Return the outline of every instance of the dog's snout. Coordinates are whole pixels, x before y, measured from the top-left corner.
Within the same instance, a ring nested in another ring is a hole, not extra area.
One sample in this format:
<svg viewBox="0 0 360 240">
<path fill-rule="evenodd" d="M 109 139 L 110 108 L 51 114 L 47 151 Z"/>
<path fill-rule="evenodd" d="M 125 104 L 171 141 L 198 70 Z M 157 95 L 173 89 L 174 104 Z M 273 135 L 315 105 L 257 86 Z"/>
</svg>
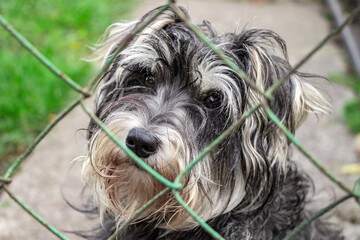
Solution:
<svg viewBox="0 0 360 240">
<path fill-rule="evenodd" d="M 150 132 L 143 128 L 135 128 L 131 129 L 126 139 L 126 145 L 136 154 L 140 157 L 142 158 L 146 158 L 153 154 L 157 151 L 158 145 L 158 141 Z"/>
</svg>

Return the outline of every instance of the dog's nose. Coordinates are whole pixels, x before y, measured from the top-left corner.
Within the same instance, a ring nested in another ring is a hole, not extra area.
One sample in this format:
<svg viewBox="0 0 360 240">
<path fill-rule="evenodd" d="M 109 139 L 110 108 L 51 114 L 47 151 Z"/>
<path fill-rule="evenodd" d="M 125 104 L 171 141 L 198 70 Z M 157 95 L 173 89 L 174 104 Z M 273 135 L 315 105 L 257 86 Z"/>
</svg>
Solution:
<svg viewBox="0 0 360 240">
<path fill-rule="evenodd" d="M 131 129 L 126 139 L 126 146 L 128 147 L 136 154 L 141 158 L 146 158 L 153 154 L 157 151 L 158 145 L 158 141 L 155 137 L 150 134 L 150 132 L 143 128 L 135 128 Z"/>
</svg>

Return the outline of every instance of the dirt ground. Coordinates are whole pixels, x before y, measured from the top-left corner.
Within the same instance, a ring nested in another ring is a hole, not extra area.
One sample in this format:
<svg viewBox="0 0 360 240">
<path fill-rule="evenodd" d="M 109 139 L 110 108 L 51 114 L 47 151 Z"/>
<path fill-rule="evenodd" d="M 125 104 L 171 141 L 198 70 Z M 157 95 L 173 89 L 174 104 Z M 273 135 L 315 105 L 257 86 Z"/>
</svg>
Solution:
<svg viewBox="0 0 360 240">
<path fill-rule="evenodd" d="M 44 218 L 71 239 L 79 239 L 64 230 L 88 229 L 91 225 L 90 220 L 70 208 L 64 201 L 64 197 L 74 202 L 80 202 L 79 197 L 82 187 L 80 175 L 80 165 L 73 159 L 84 154 L 86 148 L 85 131 L 79 129 L 86 128 L 89 120 L 81 108 L 77 108 L 59 124 L 37 148 L 33 154 L 28 158 L 14 178 L 12 183 L 9 187 L 17 196 Z M 276 2 L 260 1 L 253 3 L 239 1 L 191 0 L 178 2 L 183 6 L 188 9 L 194 23 L 198 23 L 204 19 L 210 20 L 219 32 L 234 31 L 235 27 L 244 28 L 266 28 L 271 29 L 280 34 L 288 44 L 290 62 L 294 64 L 313 48 L 330 30 L 330 24 L 325 19 L 323 10 L 321 5 L 314 3 L 298 3 L 291 1 L 280 1 Z M 306 148 L 346 184 L 351 187 L 358 175 L 343 175 L 340 170 L 341 166 L 360 161 L 355 149 L 354 136 L 348 133 L 341 120 L 341 107 L 344 101 L 352 96 L 351 92 L 343 87 L 323 81 L 318 85 L 329 97 L 333 106 L 333 112 L 328 116 L 323 116 L 319 119 L 310 117 L 296 135 Z M 4 194 L 0 194 L 0 240 L 35 239 L 57 239 L 53 235 L 30 217 L 16 204 Z M 301 70 L 326 76 L 330 74 L 345 71 L 344 56 L 343 50 L 331 42 L 319 51 Z M 315 205 L 320 208 L 344 193 L 328 180 L 298 151 L 294 150 L 293 157 L 303 169 L 313 177 L 316 186 Z M 360 208 L 351 200 L 339 206 L 329 217 L 333 221 L 343 227 L 346 239 L 355 240 L 360 240 Z M 142 15 L 165 1 L 153 0 L 148 0 L 136 8 L 133 14 L 134 18 Z"/>
</svg>

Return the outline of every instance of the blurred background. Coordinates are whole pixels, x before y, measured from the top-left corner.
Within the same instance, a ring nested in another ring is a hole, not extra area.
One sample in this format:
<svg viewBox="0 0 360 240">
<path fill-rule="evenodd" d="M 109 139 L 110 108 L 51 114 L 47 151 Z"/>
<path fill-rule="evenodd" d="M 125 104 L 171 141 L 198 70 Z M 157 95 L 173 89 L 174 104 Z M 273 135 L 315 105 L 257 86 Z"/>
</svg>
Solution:
<svg viewBox="0 0 360 240">
<path fill-rule="evenodd" d="M 13 0 L 0 2 L 0 13 L 50 60 L 64 72 L 83 86 L 96 74 L 95 64 L 81 60 L 91 55 L 90 47 L 95 45 L 106 28 L 112 23 L 125 19 L 134 19 L 140 17 L 150 10 L 166 2 L 158 0 L 38 0 Z M 360 80 L 358 67 L 354 62 L 354 53 L 356 58 L 356 49 L 349 47 L 348 36 L 339 35 L 317 53 L 302 67 L 302 71 L 318 74 L 327 77 L 329 81 L 320 80 L 315 83 L 328 95 L 333 107 L 332 114 L 318 118 L 312 116 L 297 133 L 297 138 L 327 167 L 343 182 L 351 188 L 360 174 Z M 51 73 L 26 51 L 4 30 L 0 27 L 0 175 L 4 174 L 9 164 L 16 159 L 43 128 L 68 104 L 76 98 L 77 94 Z M 86 152 L 85 130 L 89 119 L 78 107 L 57 126 L 18 170 L 9 188 L 32 208 L 71 239 L 78 239 L 65 230 L 87 230 L 95 222 L 76 212 L 65 203 L 64 198 L 76 203 L 81 203 L 80 195 L 82 187 L 79 163 L 72 161 Z M 360 5 L 360 0 L 329 1 L 313 0 L 183 0 L 178 2 L 188 10 L 194 23 L 199 23 L 204 19 L 211 21 L 220 34 L 239 28 L 267 28 L 279 33 L 288 44 L 289 57 L 291 64 L 295 64 L 331 31 L 337 26 L 339 18 L 348 16 L 353 9 Z M 0 239 L 56 239 L 4 194 L 0 192 Z M 294 148 L 293 158 L 313 177 L 316 188 L 314 206 L 320 208 L 345 194 L 319 172 Z M 360 208 L 350 199 L 326 217 L 343 227 L 347 239 L 360 240 Z M 350 26 L 350 34 L 358 47 L 360 36 L 360 21 L 358 17 Z M 339 6 L 332 6 L 334 2 L 340 2 Z M 337 9 L 343 15 L 338 16 Z"/>
<path fill-rule="evenodd" d="M 88 82 L 95 72 L 91 64 L 80 60 L 90 54 L 89 46 L 94 45 L 106 28 L 114 21 L 128 17 L 131 10 L 138 1 L 113 0 L 101 1 L 83 0 L 85 1 L 63 0 L 58 1 L 44 0 L 34 1 L 28 0 L 0 1 L 0 11 L 8 21 L 60 69 L 83 86 Z M 23 152 L 25 148 L 53 117 L 58 112 L 76 96 L 68 86 L 62 82 L 19 45 L 8 33 L 1 29 L 0 42 L 1 49 L 0 54 L 0 77 L 1 81 L 0 86 L 0 148 L 1 170 L 6 169 L 7 162 L 13 156 Z"/>
</svg>

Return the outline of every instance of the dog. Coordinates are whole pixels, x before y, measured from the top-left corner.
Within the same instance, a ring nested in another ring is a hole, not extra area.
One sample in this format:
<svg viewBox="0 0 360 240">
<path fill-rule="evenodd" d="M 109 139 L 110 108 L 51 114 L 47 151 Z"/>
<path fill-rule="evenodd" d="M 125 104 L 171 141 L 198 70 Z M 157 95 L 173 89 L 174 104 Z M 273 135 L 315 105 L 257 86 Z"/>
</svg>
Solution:
<svg viewBox="0 0 360 240">
<path fill-rule="evenodd" d="M 111 57 L 116 58 L 102 77 L 102 83 L 98 88 L 95 106 L 95 114 L 116 137 L 152 168 L 170 181 L 174 180 L 212 141 L 254 106 L 264 100 L 263 95 L 253 88 L 204 43 L 172 9 L 167 9 L 132 39 L 124 50 L 117 54 L 116 50 L 128 35 L 150 16 L 156 12 L 158 8 L 151 11 L 138 21 L 115 23 L 109 28 L 107 38 L 96 51 L 105 64 Z M 179 193 L 189 207 L 215 230 L 226 239 L 282 239 L 312 215 L 306 207 L 308 193 L 312 185 L 310 178 L 299 170 L 294 162 L 290 160 L 290 141 L 274 122 L 270 120 L 263 108 L 259 108 L 188 173 L 181 181 L 182 187 Z M 104 133 L 92 119 L 88 129 L 88 154 L 83 163 L 82 174 L 94 195 L 95 210 L 100 216 L 101 226 L 84 235 L 89 239 L 107 239 L 139 209 L 166 187 L 140 167 Z M 279 35 L 269 30 L 259 29 L 244 30 L 239 33 L 217 34 L 209 22 L 205 21 L 197 27 L 229 58 L 240 68 L 257 88 L 264 91 L 281 79 L 291 70 L 287 55 L 286 44 Z M 212 239 L 204 229 L 185 211 L 169 191 L 146 210 L 119 235 L 116 239 L 162 239 L 166 240 L 189 239 Z M 326 99 L 307 79 L 310 75 L 297 72 L 289 77 L 274 93 L 269 106 L 285 126 L 294 134 L 310 112 L 324 112 L 328 107 Z M 318 220 L 297 234 L 294 239 L 342 239 L 341 232 Z M 178 9 L 189 19 L 186 9 Z"/>
</svg>

